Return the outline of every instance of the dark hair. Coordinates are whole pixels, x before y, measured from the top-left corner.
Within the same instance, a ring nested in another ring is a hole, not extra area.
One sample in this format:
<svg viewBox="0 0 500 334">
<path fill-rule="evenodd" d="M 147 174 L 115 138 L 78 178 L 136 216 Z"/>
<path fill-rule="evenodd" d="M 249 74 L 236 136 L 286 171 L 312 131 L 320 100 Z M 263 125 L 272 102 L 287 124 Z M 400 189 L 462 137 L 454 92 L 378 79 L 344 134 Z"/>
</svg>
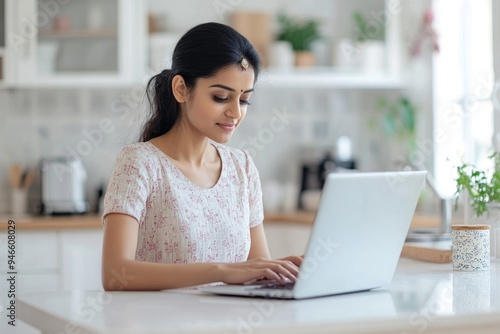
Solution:
<svg viewBox="0 0 500 334">
<path fill-rule="evenodd" d="M 188 89 L 193 89 L 198 78 L 207 78 L 215 75 L 218 70 L 234 64 L 239 64 L 244 57 L 253 68 L 256 82 L 258 76 L 260 61 L 258 54 L 250 42 L 242 35 L 232 28 L 223 24 L 210 22 L 198 25 L 186 32 L 177 43 L 172 56 L 172 68 L 164 70 L 150 79 L 147 85 L 146 92 L 150 107 L 150 116 L 142 130 L 140 141 L 147 141 L 168 132 L 178 120 L 181 109 L 179 104 L 174 97 L 172 89 L 172 80 L 174 76 L 181 75 Z"/>
</svg>

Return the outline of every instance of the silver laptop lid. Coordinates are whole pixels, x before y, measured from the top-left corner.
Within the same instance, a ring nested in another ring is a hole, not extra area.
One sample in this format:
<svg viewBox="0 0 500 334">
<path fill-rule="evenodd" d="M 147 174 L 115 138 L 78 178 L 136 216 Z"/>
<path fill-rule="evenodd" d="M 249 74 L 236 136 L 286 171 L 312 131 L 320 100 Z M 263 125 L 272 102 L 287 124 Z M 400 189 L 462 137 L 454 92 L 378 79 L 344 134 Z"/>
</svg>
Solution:
<svg viewBox="0 0 500 334">
<path fill-rule="evenodd" d="M 340 293 L 366 290 L 390 284 L 422 189 L 425 182 L 426 171 L 413 172 L 347 173 L 329 173 L 323 189 L 321 200 L 298 279 L 293 292 L 294 298 L 305 298 Z"/>
</svg>

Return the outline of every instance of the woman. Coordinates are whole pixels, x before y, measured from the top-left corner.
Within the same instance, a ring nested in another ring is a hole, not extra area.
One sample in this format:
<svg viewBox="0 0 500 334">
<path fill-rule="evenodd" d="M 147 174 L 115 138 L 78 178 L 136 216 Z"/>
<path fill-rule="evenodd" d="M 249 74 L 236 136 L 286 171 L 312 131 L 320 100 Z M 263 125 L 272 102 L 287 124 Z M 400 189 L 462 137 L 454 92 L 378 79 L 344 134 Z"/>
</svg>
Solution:
<svg viewBox="0 0 500 334">
<path fill-rule="evenodd" d="M 272 279 L 284 284 L 288 280 L 295 281 L 302 259 L 294 256 L 278 260 L 271 260 L 262 224 L 263 217 L 262 195 L 258 173 L 250 156 L 244 151 L 224 146 L 245 116 L 259 71 L 259 56 L 249 41 L 229 26 L 216 23 L 206 23 L 192 28 L 179 41 L 173 53 L 172 70 L 164 70 L 149 81 L 147 90 L 152 112 L 143 129 L 140 142 L 125 147 L 117 159 L 105 198 L 102 274 L 103 287 L 107 290 L 157 290 L 217 283 L 242 283 L 261 278 Z"/>
</svg>

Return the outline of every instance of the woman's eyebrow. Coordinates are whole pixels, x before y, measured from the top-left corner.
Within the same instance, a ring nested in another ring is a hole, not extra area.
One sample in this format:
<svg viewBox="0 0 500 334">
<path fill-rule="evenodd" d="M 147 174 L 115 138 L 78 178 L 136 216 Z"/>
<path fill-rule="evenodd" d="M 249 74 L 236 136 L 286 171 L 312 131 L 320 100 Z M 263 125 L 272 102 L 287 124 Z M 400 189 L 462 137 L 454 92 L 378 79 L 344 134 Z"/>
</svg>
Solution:
<svg viewBox="0 0 500 334">
<path fill-rule="evenodd" d="M 236 92 L 236 90 L 230 87 L 220 84 L 213 84 L 215 85 L 211 85 L 210 88 L 212 87 L 216 87 L 224 89 L 232 92 Z M 243 93 L 247 93 L 252 92 L 255 90 L 253 88 L 243 91 Z"/>
</svg>

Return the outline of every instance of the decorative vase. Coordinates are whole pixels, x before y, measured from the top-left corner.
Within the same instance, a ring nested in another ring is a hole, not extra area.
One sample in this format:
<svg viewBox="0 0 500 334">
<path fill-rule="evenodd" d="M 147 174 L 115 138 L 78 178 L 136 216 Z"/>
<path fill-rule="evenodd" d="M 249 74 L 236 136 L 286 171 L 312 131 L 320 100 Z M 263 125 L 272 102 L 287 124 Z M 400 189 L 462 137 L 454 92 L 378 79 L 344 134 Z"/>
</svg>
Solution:
<svg viewBox="0 0 500 334">
<path fill-rule="evenodd" d="M 315 65 L 315 54 L 309 51 L 297 51 L 295 54 L 295 66 L 298 67 L 311 67 Z"/>
</svg>

